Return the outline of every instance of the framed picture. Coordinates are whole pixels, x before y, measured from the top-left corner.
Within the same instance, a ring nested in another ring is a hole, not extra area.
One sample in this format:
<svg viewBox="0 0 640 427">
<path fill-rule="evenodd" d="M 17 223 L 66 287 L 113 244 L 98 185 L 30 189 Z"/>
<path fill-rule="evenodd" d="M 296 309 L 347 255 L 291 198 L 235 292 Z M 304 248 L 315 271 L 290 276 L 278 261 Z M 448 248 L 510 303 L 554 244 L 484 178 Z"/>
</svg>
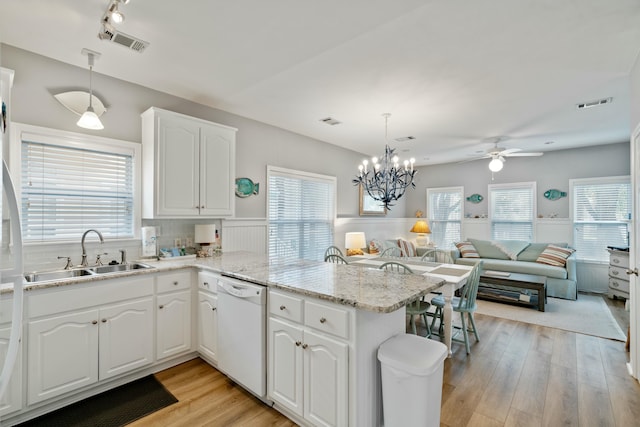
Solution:
<svg viewBox="0 0 640 427">
<path fill-rule="evenodd" d="M 386 209 L 381 202 L 374 200 L 364 189 L 361 184 L 359 187 L 359 212 L 360 216 L 382 216 L 386 215 Z"/>
</svg>

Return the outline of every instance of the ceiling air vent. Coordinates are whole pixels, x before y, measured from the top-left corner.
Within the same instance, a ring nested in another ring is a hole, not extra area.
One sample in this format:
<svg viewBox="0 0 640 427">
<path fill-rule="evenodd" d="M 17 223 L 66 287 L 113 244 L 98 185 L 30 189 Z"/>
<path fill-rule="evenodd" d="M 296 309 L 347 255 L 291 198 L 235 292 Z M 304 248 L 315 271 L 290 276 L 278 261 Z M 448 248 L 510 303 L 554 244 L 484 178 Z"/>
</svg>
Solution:
<svg viewBox="0 0 640 427">
<path fill-rule="evenodd" d="M 141 53 L 149 46 L 149 42 L 144 41 L 132 36 L 126 34 L 115 29 L 111 26 L 107 24 L 104 24 L 99 32 L 98 36 L 101 40 L 105 40 L 113 42 L 121 45 L 137 52 Z"/>
<path fill-rule="evenodd" d="M 577 109 L 585 109 L 603 105 L 608 104 L 612 102 L 612 97 L 602 99 L 578 104 L 576 106 Z"/>
<path fill-rule="evenodd" d="M 319 120 L 324 123 L 332 126 L 337 125 L 343 123 L 331 117 L 327 117 Z"/>
<path fill-rule="evenodd" d="M 400 142 L 405 142 L 417 139 L 413 136 L 407 136 L 405 137 L 400 137 L 395 139 L 395 141 Z"/>
</svg>

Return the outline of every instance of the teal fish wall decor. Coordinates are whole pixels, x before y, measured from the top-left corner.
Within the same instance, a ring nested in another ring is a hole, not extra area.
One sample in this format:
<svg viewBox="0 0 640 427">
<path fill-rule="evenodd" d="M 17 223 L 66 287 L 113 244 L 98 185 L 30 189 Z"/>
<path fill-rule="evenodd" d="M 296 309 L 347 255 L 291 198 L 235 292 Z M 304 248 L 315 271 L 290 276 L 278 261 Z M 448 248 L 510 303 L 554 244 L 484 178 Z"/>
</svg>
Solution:
<svg viewBox="0 0 640 427">
<path fill-rule="evenodd" d="M 245 198 L 250 196 L 259 194 L 259 183 L 254 183 L 251 179 L 247 178 L 236 178 L 236 188 L 235 193 L 237 197 Z"/>
<path fill-rule="evenodd" d="M 466 198 L 466 200 L 472 203 L 479 203 L 483 201 L 483 196 L 480 196 L 482 195 L 475 193 L 477 194 L 472 194 L 472 195 Z"/>
<path fill-rule="evenodd" d="M 550 189 L 544 192 L 544 197 L 548 199 L 549 200 L 554 201 L 567 196 L 567 193 L 556 189 Z"/>
</svg>

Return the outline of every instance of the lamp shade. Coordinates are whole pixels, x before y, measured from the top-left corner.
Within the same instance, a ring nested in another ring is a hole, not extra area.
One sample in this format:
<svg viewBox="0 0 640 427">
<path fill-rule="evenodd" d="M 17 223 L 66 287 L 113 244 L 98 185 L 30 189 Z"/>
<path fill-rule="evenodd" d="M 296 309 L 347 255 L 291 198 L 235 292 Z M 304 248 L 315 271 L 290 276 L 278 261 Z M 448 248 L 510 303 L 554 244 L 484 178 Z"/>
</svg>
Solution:
<svg viewBox="0 0 640 427">
<path fill-rule="evenodd" d="M 410 231 L 415 233 L 426 234 L 431 233 L 429 226 L 427 222 L 423 220 L 418 220 L 413 226 Z"/>
<path fill-rule="evenodd" d="M 194 241 L 197 243 L 205 243 L 209 244 L 210 243 L 215 242 L 215 238 L 216 228 L 215 224 L 195 224 L 195 237 Z"/>
<path fill-rule="evenodd" d="M 366 242 L 365 233 L 363 232 L 349 232 L 345 234 L 345 249 L 361 249 L 367 246 Z"/>
</svg>

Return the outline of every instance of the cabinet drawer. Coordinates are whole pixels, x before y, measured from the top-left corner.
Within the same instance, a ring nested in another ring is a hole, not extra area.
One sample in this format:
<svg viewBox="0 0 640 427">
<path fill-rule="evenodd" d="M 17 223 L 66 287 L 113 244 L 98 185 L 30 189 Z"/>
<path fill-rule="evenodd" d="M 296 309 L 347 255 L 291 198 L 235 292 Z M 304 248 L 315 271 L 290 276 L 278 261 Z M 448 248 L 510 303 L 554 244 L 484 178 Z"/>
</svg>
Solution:
<svg viewBox="0 0 640 427">
<path fill-rule="evenodd" d="M 220 276 L 217 274 L 209 272 L 202 272 L 202 271 L 198 273 L 198 288 L 201 290 L 217 293 L 217 281 Z"/>
<path fill-rule="evenodd" d="M 156 280 L 157 292 L 160 293 L 179 290 L 188 289 L 191 284 L 191 275 L 190 271 L 181 271 L 181 272 L 159 275 Z"/>
<path fill-rule="evenodd" d="M 615 278 L 609 278 L 609 288 L 629 293 L 629 282 L 627 281 L 620 280 Z"/>
<path fill-rule="evenodd" d="M 618 255 L 614 254 L 610 254 L 610 265 L 615 266 L 627 268 L 629 265 L 629 260 L 628 256 Z"/>
<path fill-rule="evenodd" d="M 609 266 L 609 268 L 608 273 L 611 278 L 615 278 L 619 280 L 628 281 L 628 276 L 626 273 L 626 268 L 622 267 Z"/>
<path fill-rule="evenodd" d="M 303 299 L 274 291 L 269 291 L 269 313 L 298 323 L 302 322 Z"/>
<path fill-rule="evenodd" d="M 326 332 L 341 337 L 345 339 L 349 339 L 349 310 L 324 304 L 314 301 L 305 301 L 305 325 L 321 331 Z"/>
</svg>

